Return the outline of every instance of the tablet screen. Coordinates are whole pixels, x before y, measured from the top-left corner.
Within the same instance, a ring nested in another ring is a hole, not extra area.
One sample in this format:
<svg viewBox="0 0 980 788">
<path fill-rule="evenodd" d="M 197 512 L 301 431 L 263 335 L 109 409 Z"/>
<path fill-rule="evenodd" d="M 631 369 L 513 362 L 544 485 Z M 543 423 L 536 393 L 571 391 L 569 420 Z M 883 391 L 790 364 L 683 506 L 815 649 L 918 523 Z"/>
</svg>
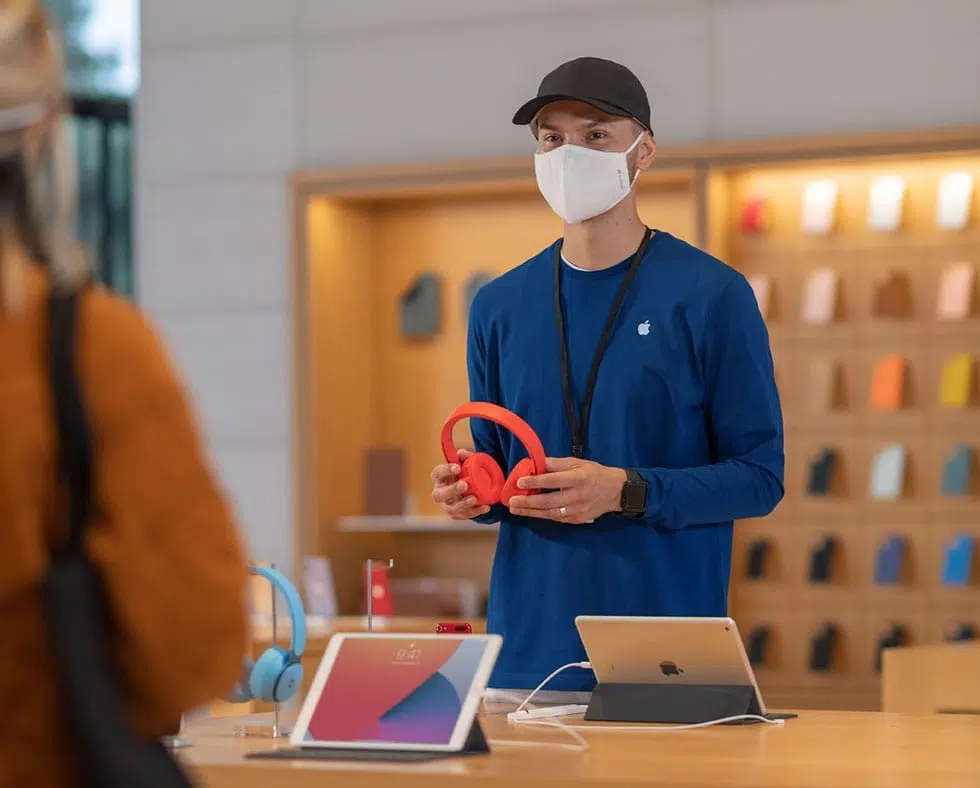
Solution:
<svg viewBox="0 0 980 788">
<path fill-rule="evenodd" d="M 403 637 L 364 638 L 344 638 L 311 713 L 303 741 L 319 743 L 383 743 L 446 746 L 450 744 L 468 694 L 478 673 L 488 646 L 485 638 L 415 638 L 407 635 Z"/>
</svg>

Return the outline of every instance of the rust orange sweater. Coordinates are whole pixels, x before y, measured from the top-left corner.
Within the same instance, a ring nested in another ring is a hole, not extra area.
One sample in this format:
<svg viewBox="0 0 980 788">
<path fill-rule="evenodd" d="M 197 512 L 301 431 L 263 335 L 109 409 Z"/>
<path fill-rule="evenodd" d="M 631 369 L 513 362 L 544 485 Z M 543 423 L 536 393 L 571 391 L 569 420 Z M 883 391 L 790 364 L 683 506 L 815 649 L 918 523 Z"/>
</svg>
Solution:
<svg viewBox="0 0 980 788">
<path fill-rule="evenodd" d="M 95 507 L 101 514 L 88 542 L 89 553 L 103 570 L 120 635 L 115 645 L 133 721 L 144 732 L 155 737 L 175 728 L 183 711 L 203 704 L 227 691 L 238 677 L 246 642 L 246 558 L 230 511 L 207 461 L 187 396 L 157 336 L 132 305 L 102 290 L 88 292 L 79 304 L 77 342 L 78 370 L 94 442 Z M 71 788 L 69 744 L 57 698 L 38 592 L 47 561 L 43 527 L 52 497 L 56 439 L 46 366 L 47 276 L 33 267 L 27 275 L 26 302 L 18 311 L 0 309 L 0 787 Z"/>
</svg>

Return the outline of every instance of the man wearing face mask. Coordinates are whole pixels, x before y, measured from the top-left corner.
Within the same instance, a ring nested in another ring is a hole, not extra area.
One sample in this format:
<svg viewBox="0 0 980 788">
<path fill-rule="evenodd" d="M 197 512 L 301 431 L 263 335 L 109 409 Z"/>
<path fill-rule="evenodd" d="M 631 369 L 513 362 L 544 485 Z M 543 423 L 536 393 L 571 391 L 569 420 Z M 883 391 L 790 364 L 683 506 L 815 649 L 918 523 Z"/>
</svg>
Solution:
<svg viewBox="0 0 980 788">
<path fill-rule="evenodd" d="M 767 331 L 749 282 L 731 267 L 664 231 L 646 228 L 636 209 L 635 182 L 656 156 L 647 92 L 627 68 L 606 60 L 580 57 L 545 76 L 536 96 L 518 110 L 512 122 L 529 126 L 537 142 L 535 173 L 544 200 L 565 221 L 563 237 L 534 257 L 482 287 L 472 303 L 467 358 L 471 399 L 493 402 L 521 415 L 539 434 L 550 457 L 546 474 L 521 480 L 520 487 L 537 492 L 489 507 L 475 507 L 453 465 L 433 469 L 433 497 L 452 518 L 501 523 L 489 595 L 488 630 L 502 634 L 505 643 L 489 686 L 514 690 L 531 690 L 559 666 L 587 658 L 573 623 L 578 614 L 727 616 L 733 520 L 770 514 L 783 495 L 783 426 Z M 482 419 L 470 423 L 476 450 L 492 455 L 503 468 L 512 468 L 525 452 L 512 434 Z M 580 669 L 564 672 L 548 685 L 557 700 L 579 699 L 595 685 L 592 673 Z"/>
</svg>

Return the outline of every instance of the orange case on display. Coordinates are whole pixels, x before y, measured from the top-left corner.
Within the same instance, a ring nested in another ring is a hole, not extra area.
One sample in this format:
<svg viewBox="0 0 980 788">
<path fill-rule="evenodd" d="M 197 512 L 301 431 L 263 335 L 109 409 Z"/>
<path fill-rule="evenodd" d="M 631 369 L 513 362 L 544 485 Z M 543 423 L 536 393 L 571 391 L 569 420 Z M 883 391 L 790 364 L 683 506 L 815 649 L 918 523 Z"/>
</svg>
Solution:
<svg viewBox="0 0 980 788">
<path fill-rule="evenodd" d="M 902 404 L 906 367 L 906 360 L 902 355 L 893 354 L 884 357 L 877 362 L 874 369 L 871 390 L 871 407 L 876 410 L 892 410 L 901 408 Z"/>
</svg>

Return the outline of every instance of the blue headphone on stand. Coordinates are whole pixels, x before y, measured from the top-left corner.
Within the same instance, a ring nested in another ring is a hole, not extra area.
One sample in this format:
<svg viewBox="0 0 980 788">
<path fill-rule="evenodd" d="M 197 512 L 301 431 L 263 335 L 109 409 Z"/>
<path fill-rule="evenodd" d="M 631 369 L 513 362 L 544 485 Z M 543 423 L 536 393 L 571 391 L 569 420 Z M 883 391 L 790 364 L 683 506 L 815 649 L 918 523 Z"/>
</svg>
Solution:
<svg viewBox="0 0 980 788">
<path fill-rule="evenodd" d="M 266 578 L 285 599 L 291 623 L 290 644 L 288 649 L 274 645 L 262 653 L 254 662 L 246 657 L 244 663 L 242 677 L 225 699 L 231 702 L 242 703 L 254 700 L 273 703 L 283 703 L 292 698 L 302 685 L 303 671 L 300 659 L 305 648 L 306 636 L 306 619 L 302 601 L 294 585 L 280 572 L 269 567 L 249 566 L 249 573 Z"/>
</svg>

